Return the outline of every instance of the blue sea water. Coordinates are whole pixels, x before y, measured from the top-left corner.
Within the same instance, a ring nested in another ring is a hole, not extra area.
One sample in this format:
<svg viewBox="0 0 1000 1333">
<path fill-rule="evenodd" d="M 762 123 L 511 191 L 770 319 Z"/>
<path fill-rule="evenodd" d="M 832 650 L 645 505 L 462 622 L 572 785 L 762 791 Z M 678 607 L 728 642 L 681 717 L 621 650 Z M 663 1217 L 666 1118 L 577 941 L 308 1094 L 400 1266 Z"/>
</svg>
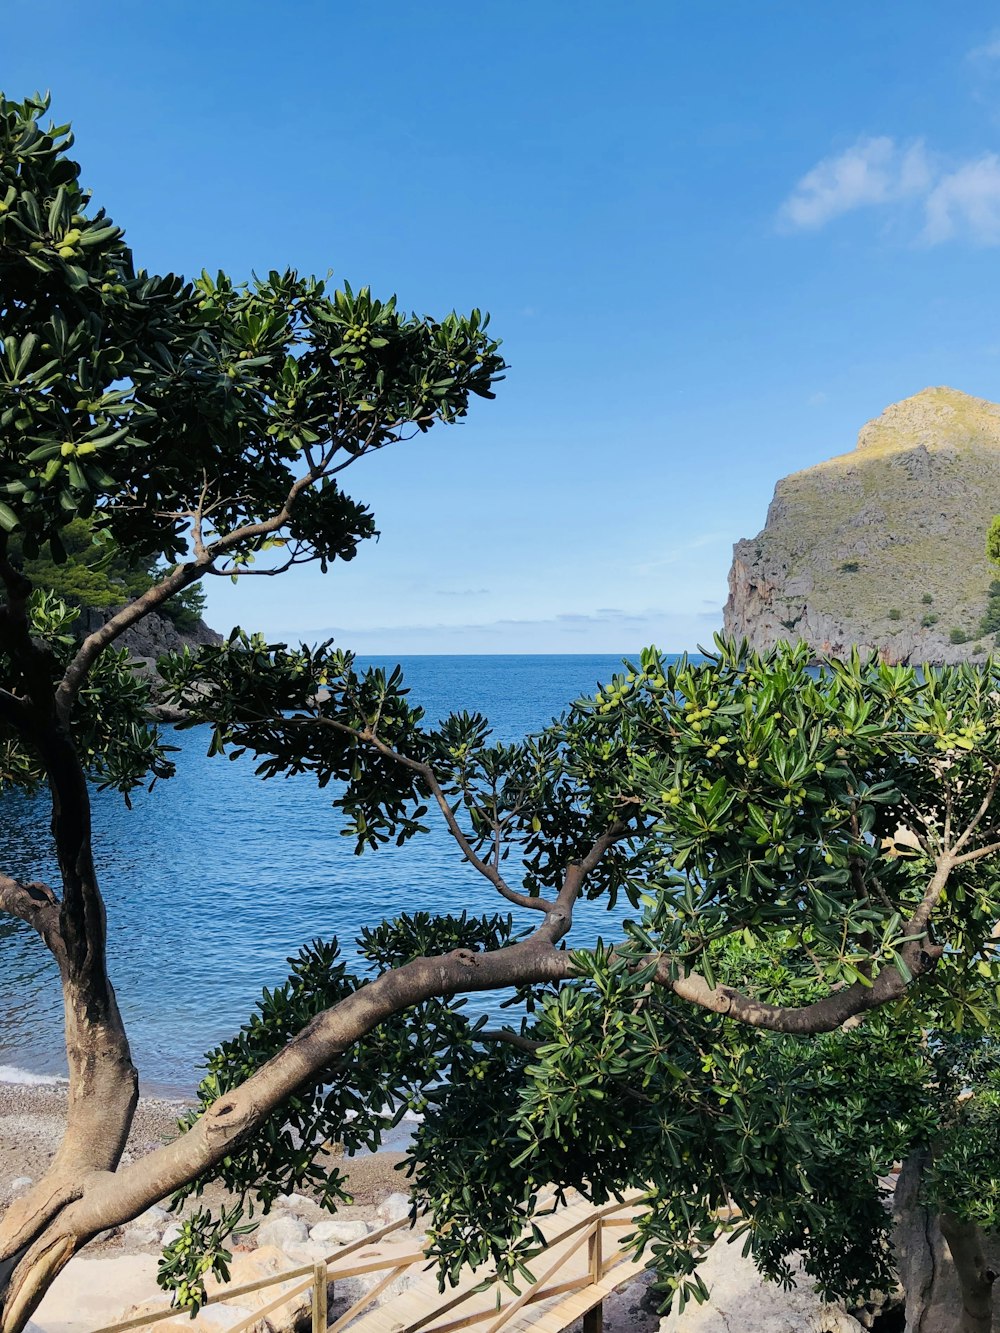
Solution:
<svg viewBox="0 0 1000 1333">
<path fill-rule="evenodd" d="M 436 823 L 430 835 L 357 858 L 352 840 L 342 837 L 329 797 L 308 776 L 260 781 L 250 760 L 208 759 L 205 729 L 173 733 L 180 750 L 176 777 L 136 796 L 131 812 L 112 791 L 94 794 L 95 855 L 107 905 L 109 965 L 145 1092 L 187 1093 L 196 1085 L 201 1056 L 245 1021 L 262 989 L 285 980 L 287 957 L 312 938 L 337 936 L 349 947 L 362 925 L 412 909 L 506 911 L 499 897 L 459 856 L 451 839 Z M 424 707 L 430 722 L 460 709 L 483 711 L 491 720 L 497 740 L 512 741 L 540 728 L 619 667 L 620 656 L 425 656 L 400 659 L 413 700 Z M 0 1077 L 63 1074 L 61 1000 L 56 969 L 41 943 L 24 924 L 0 914 Z M 21 878 L 54 878 L 45 800 L 13 796 L 0 799 L 0 869 Z M 616 931 L 600 904 L 581 904 L 577 943 Z M 364 662 L 391 667 L 397 658 L 364 658 Z"/>
</svg>

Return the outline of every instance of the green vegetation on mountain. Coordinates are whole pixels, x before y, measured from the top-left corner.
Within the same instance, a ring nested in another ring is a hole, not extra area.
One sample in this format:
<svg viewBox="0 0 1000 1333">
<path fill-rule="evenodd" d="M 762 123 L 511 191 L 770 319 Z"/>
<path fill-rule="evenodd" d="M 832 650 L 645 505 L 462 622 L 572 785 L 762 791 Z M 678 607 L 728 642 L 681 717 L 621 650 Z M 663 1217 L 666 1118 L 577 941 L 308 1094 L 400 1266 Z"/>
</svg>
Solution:
<svg viewBox="0 0 1000 1333">
<path fill-rule="evenodd" d="M 76 518 L 59 533 L 66 558 L 58 563 L 46 550 L 33 557 L 25 557 L 16 533 L 9 540 L 10 553 L 34 586 L 51 591 L 77 610 L 104 612 L 127 603 L 150 588 L 164 571 L 155 560 L 128 559 L 114 543 L 98 534 L 91 519 Z M 199 585 L 187 588 L 172 602 L 167 603 L 160 609 L 182 633 L 194 630 L 203 616 L 206 597 Z"/>
</svg>

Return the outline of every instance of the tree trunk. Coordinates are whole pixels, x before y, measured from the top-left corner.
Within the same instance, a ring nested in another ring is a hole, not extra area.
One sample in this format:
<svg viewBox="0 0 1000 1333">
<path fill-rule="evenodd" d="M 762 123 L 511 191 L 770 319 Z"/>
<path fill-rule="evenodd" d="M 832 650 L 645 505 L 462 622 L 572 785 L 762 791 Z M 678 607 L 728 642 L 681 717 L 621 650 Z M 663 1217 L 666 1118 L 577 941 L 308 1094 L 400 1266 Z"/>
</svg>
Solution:
<svg viewBox="0 0 1000 1333">
<path fill-rule="evenodd" d="M 921 1202 L 919 1195 L 921 1177 L 929 1154 L 913 1153 L 903 1165 L 894 1198 L 895 1242 L 900 1278 L 905 1292 L 906 1333 L 992 1333 L 992 1276 L 986 1252 L 994 1238 L 985 1238 L 977 1226 L 961 1222 L 951 1214 L 936 1215 Z"/>
<path fill-rule="evenodd" d="M 993 1306 L 992 1291 L 995 1274 L 987 1267 L 983 1235 L 975 1224 L 963 1222 L 950 1213 L 941 1213 L 940 1226 L 950 1251 L 958 1284 L 961 1303 L 961 1314 L 956 1326 L 956 1333 L 991 1333 L 993 1323 L 992 1314 Z"/>
</svg>

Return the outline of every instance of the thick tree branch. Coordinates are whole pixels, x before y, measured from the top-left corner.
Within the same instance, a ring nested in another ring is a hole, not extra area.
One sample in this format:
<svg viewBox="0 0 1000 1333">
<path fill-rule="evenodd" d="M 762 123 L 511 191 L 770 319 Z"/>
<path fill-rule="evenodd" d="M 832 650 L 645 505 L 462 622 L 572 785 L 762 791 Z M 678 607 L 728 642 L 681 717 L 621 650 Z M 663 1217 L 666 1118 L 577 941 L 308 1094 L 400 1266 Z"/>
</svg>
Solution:
<svg viewBox="0 0 1000 1333">
<path fill-rule="evenodd" d="M 660 959 L 655 980 L 682 998 L 705 1009 L 734 1018 L 751 1026 L 782 1033 L 809 1034 L 832 1031 L 852 1018 L 899 998 L 915 978 L 931 970 L 944 952 L 943 946 L 932 943 L 927 936 L 931 915 L 944 890 L 951 871 L 960 860 L 942 856 L 919 905 L 901 930 L 907 938 L 898 951 L 910 979 L 894 964 L 885 964 L 868 986 L 859 981 L 807 1005 L 795 1007 L 764 1003 L 726 985 L 712 986 L 697 972 L 677 973 L 670 959 Z"/>
<path fill-rule="evenodd" d="M 23 883 L 7 875 L 0 875 L 0 910 L 20 919 L 37 931 L 46 944 L 57 958 L 64 957 L 59 929 L 59 904 L 55 893 L 51 887 L 40 882 Z"/>
</svg>

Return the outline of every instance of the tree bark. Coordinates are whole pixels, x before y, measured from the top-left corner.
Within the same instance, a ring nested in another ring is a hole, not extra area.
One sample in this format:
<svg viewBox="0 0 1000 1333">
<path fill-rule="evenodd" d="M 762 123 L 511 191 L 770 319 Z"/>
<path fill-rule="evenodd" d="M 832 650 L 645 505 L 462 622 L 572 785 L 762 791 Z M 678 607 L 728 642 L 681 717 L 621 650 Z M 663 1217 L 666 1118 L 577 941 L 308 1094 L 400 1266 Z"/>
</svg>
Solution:
<svg viewBox="0 0 1000 1333">
<path fill-rule="evenodd" d="M 898 1270 L 905 1294 L 906 1333 L 992 1333 L 992 1277 L 986 1254 L 986 1239 L 977 1226 L 961 1222 L 951 1214 L 936 1214 L 920 1200 L 921 1177 L 930 1157 L 926 1151 L 912 1153 L 903 1165 L 894 1197 L 895 1243 Z"/>
<path fill-rule="evenodd" d="M 958 1283 L 961 1306 L 960 1316 L 955 1326 L 956 1333 L 991 1333 L 993 1325 L 993 1284 L 996 1276 L 987 1266 L 982 1233 L 975 1224 L 962 1221 L 950 1213 L 944 1212 L 940 1218 L 940 1226 L 950 1251 Z"/>
</svg>

